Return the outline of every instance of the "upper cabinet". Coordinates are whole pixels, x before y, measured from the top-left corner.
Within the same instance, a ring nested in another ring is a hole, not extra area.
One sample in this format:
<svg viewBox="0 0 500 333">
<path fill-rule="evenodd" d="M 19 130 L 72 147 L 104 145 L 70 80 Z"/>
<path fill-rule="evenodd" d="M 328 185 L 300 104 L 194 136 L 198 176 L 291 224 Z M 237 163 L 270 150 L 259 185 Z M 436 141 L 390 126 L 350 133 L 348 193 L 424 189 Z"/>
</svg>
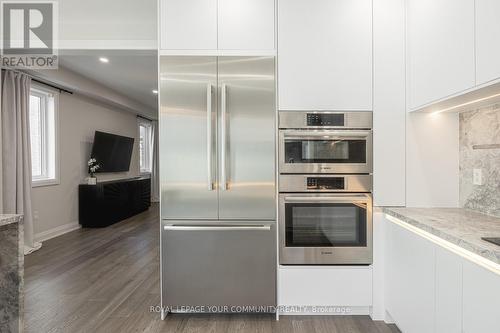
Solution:
<svg viewBox="0 0 500 333">
<path fill-rule="evenodd" d="M 161 0 L 160 10 L 161 14 L 161 50 L 194 50 L 198 51 L 207 50 L 213 51 L 218 50 L 269 51 L 275 49 L 275 0 Z"/>
<path fill-rule="evenodd" d="M 280 110 L 372 110 L 372 0 L 280 0 L 278 4 L 278 93 Z"/>
<path fill-rule="evenodd" d="M 474 38 L 474 0 L 407 0 L 407 52 L 409 108 L 411 110 L 432 102 L 474 87 L 475 83 Z M 499 46 L 495 45 L 497 52 L 500 52 Z M 495 3 L 496 0 L 484 1 Z"/>
<path fill-rule="evenodd" d="M 275 5 L 274 0 L 219 0 L 218 11 L 218 48 L 224 50 L 271 50 L 275 48 L 274 34 L 275 28 Z"/>
<path fill-rule="evenodd" d="M 204 50 L 217 49 L 217 0 L 161 0 L 161 49 L 182 50 Z"/>
<path fill-rule="evenodd" d="M 496 0 L 476 0 L 476 54 L 477 86 L 493 80 L 500 78 L 500 21 L 498 18 L 500 11 L 500 1 Z"/>
</svg>

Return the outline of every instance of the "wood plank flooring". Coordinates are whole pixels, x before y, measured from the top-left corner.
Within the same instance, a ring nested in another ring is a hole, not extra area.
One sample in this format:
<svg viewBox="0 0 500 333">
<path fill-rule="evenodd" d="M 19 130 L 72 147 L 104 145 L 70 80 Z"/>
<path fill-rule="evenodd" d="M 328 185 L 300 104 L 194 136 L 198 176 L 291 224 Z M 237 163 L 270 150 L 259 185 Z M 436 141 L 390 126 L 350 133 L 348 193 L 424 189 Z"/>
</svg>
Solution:
<svg viewBox="0 0 500 333">
<path fill-rule="evenodd" d="M 347 333 L 387 333 L 400 332 L 395 326 L 373 321 L 367 316 L 284 316 L 277 322 L 272 315 L 195 315 L 177 314 L 169 315 L 165 321 L 161 321 L 159 314 L 150 311 L 150 307 L 160 304 L 159 274 L 159 239 L 158 206 L 154 204 L 150 210 L 127 220 L 103 229 L 87 229 L 77 230 L 45 242 L 42 249 L 26 257 L 25 262 L 25 331 L 29 333 L 62 332 L 115 332 L 230 333 L 234 332 L 289 333 Z"/>
</svg>

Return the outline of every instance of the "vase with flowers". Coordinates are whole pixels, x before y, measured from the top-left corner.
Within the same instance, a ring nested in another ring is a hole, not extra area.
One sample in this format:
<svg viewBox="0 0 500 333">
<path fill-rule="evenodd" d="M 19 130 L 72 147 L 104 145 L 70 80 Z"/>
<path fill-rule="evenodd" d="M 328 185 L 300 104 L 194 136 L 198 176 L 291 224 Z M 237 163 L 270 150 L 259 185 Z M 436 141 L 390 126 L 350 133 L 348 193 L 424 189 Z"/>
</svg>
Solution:
<svg viewBox="0 0 500 333">
<path fill-rule="evenodd" d="M 96 185 L 97 181 L 97 180 L 94 174 L 100 167 L 100 166 L 95 158 L 90 158 L 87 163 L 89 176 L 87 179 L 87 183 L 90 185 Z"/>
</svg>

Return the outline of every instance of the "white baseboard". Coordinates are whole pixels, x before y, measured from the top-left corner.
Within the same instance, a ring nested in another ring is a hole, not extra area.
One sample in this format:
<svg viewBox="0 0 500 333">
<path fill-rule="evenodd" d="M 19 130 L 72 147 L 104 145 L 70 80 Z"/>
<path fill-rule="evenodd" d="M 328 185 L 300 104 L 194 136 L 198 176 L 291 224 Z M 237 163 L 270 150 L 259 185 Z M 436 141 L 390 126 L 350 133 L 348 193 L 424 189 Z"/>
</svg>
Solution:
<svg viewBox="0 0 500 333">
<path fill-rule="evenodd" d="M 35 234 L 34 239 L 38 242 L 42 242 L 56 237 L 64 234 L 78 229 L 81 228 L 81 227 L 78 221 L 74 221 L 76 222 L 71 222 L 51 229 Z"/>
</svg>

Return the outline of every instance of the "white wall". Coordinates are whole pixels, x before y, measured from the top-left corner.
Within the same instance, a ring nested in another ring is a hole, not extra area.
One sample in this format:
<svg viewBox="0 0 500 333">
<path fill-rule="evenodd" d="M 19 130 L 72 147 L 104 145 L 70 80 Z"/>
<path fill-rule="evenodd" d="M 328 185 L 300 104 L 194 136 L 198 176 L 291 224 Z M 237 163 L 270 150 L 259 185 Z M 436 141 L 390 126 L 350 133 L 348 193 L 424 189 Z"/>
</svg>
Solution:
<svg viewBox="0 0 500 333">
<path fill-rule="evenodd" d="M 459 207 L 459 115 L 455 113 L 441 113 L 437 114 L 413 112 L 407 115 L 406 170 L 406 206 L 411 207 Z"/>
<path fill-rule="evenodd" d="M 138 140 L 138 128 L 136 115 L 101 104 L 80 95 L 72 95 L 61 93 L 59 99 L 59 147 L 60 169 L 60 184 L 56 185 L 33 188 L 32 193 L 35 237 L 45 239 L 59 233 L 78 228 L 78 184 L 82 183 L 88 175 L 86 164 L 91 152 L 94 131 L 98 130 L 136 138 L 129 172 L 108 174 L 97 174 L 98 180 L 133 177 L 139 175 Z"/>
</svg>

